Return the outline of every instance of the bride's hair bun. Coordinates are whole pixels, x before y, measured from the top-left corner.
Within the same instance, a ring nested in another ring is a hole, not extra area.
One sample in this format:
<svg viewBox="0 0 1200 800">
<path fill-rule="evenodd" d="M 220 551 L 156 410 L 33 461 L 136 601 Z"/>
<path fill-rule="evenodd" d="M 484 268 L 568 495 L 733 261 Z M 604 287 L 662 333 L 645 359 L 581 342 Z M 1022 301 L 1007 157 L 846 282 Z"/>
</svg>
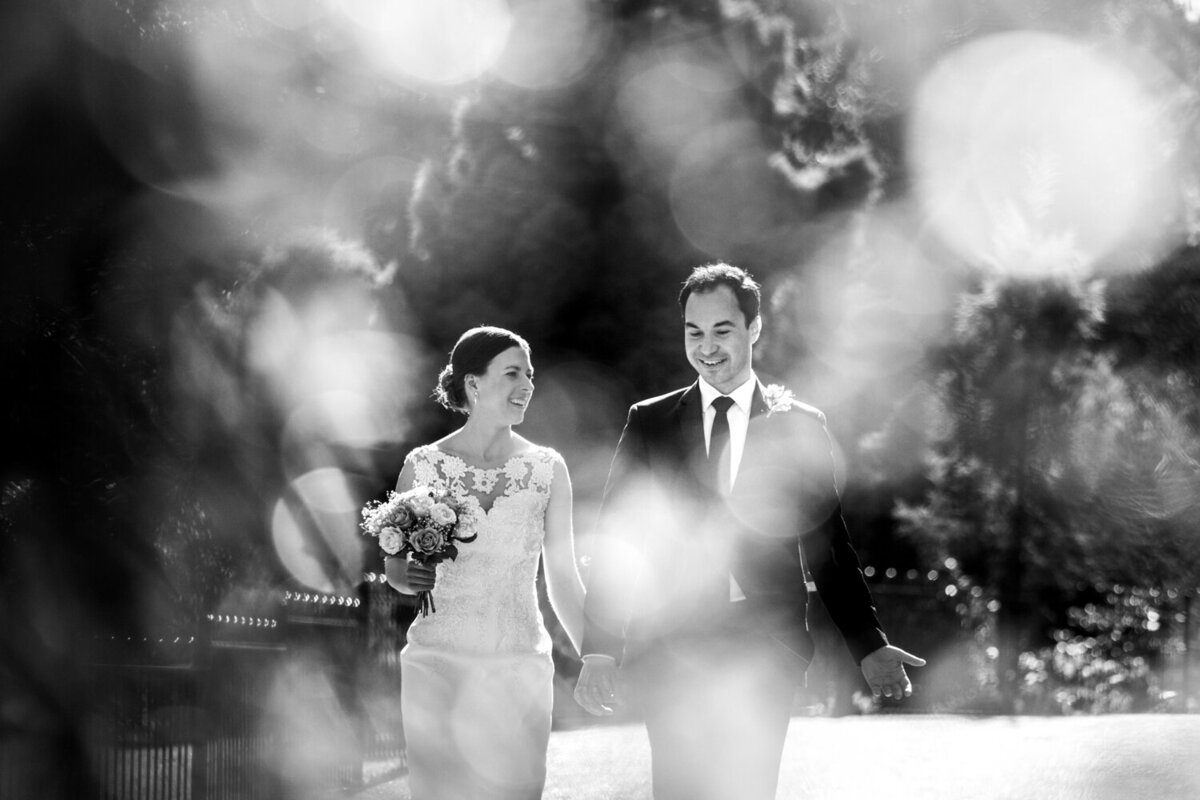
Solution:
<svg viewBox="0 0 1200 800">
<path fill-rule="evenodd" d="M 468 375 L 482 375 L 496 356 L 513 347 L 521 347 L 528 355 L 531 351 L 526 340 L 509 330 L 492 326 L 481 326 L 469 330 L 462 334 L 450 353 L 449 360 L 439 374 L 433 395 L 439 404 L 452 411 L 465 414 L 470 412 L 465 380 Z"/>
<path fill-rule="evenodd" d="M 455 386 L 453 364 L 447 363 L 440 372 L 434 390 L 434 397 L 440 405 L 450 410 L 460 410 L 465 403 L 465 394 L 462 381 L 458 381 L 457 390 Z"/>
</svg>

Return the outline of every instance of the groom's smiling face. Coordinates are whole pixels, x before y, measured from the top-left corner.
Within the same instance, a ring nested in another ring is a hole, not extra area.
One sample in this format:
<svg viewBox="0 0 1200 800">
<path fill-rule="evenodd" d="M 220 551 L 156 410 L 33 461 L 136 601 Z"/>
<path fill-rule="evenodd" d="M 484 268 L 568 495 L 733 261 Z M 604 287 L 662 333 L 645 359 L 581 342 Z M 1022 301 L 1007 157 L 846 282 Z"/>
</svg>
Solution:
<svg viewBox="0 0 1200 800">
<path fill-rule="evenodd" d="M 753 346 L 761 332 L 761 319 L 756 317 L 748 326 L 739 307 L 733 290 L 721 284 L 711 291 L 693 294 L 688 297 L 684 313 L 685 351 L 689 361 L 700 376 L 722 393 L 728 393 L 746 381 L 751 375 Z"/>
</svg>

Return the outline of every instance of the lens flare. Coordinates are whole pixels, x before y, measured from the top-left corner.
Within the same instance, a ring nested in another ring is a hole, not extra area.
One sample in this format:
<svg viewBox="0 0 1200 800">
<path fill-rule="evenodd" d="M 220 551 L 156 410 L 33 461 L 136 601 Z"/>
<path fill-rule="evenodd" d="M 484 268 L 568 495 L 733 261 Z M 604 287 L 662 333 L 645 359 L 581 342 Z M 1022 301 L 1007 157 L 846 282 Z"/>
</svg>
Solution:
<svg viewBox="0 0 1200 800">
<path fill-rule="evenodd" d="M 319 20 L 324 12 L 322 0 L 251 0 L 252 7 L 263 19 L 284 30 L 296 30 L 301 29 Z"/>
<path fill-rule="evenodd" d="M 363 491 L 355 489 L 348 477 L 342 470 L 330 467 L 310 471 L 292 481 L 289 496 L 277 501 L 271 523 L 273 542 L 283 564 L 296 579 L 305 585 L 323 592 L 331 592 L 351 584 L 362 572 L 363 552 L 358 524 Z"/>
<path fill-rule="evenodd" d="M 548 89 L 567 85 L 582 76 L 605 45 L 611 32 L 611 21 L 606 17 L 601 17 L 592 9 L 596 5 L 577 0 L 533 0 L 515 5 L 513 12 L 512 28 L 507 46 L 495 68 L 496 74 L 510 83 L 528 89 Z"/>
<path fill-rule="evenodd" d="M 1094 269 L 1121 248 L 1152 252 L 1162 247 L 1171 210 L 1169 130 L 1161 110 L 1132 69 L 1094 47 L 1046 33 L 1020 32 L 982 38 L 953 52 L 927 76 L 917 95 L 910 132 L 912 168 L 917 192 L 930 225 L 949 246 L 974 265 L 988 265 L 1005 273 L 1029 276 L 1057 271 Z"/>
<path fill-rule="evenodd" d="M 191 175 L 185 172 L 170 188 L 175 192 L 238 220 L 256 219 L 258 231 L 271 226 L 287 229 L 319 222 L 313 210 L 320 207 L 318 190 L 312 186 L 308 172 L 296 168 L 296 163 L 313 163 L 314 147 L 331 146 L 331 153 L 354 152 L 349 143 L 340 140 L 347 128 L 332 122 L 352 112 L 338 101 L 317 91 L 303 66 L 310 53 L 294 42 L 270 37 L 244 37 L 216 24 L 197 25 L 183 42 L 205 138 L 211 168 Z"/>
<path fill-rule="evenodd" d="M 628 66 L 629 76 L 620 89 L 617 105 L 624 125 L 640 151 L 650 164 L 669 176 L 677 156 L 697 133 L 706 131 L 731 117 L 734 94 L 725 80 L 702 81 L 694 73 L 700 70 L 713 71 L 719 69 L 691 63 L 684 65 L 671 60 L 652 63 L 634 62 Z"/>
<path fill-rule="evenodd" d="M 715 255 L 728 252 L 737 243 L 761 240 L 769 229 L 776 212 L 771 190 L 775 183 L 768 156 L 761 144 L 761 133 L 749 123 L 728 123 L 701 132 L 690 139 L 677 160 L 670 187 L 671 205 L 678 228 L 696 246 Z"/>
<path fill-rule="evenodd" d="M 562 447 L 570 448 L 575 458 L 570 457 L 573 476 L 583 467 L 579 460 L 583 451 L 598 447 L 604 453 L 600 481 L 602 485 L 612 454 L 612 444 L 620 433 L 628 408 L 626 396 L 621 393 L 620 377 L 591 362 L 573 361 L 555 364 L 552 369 L 539 373 L 532 407 L 535 411 L 527 417 L 521 429 L 528 437 L 540 441 L 560 441 Z"/>
<path fill-rule="evenodd" d="M 947 320 L 952 313 L 963 278 L 960 270 L 949 270 L 920 239 L 914 206 L 905 201 L 875 208 L 868 218 L 831 226 L 836 232 L 808 248 L 804 261 L 773 291 L 770 300 L 770 333 L 763 356 L 791 385 L 805 387 L 802 399 L 823 408 L 836 408 L 855 398 L 903 396 L 911 390 L 913 378 L 924 369 L 926 349 L 941 337 Z M 805 348 L 796 351 L 788 342 L 803 342 Z"/>
<path fill-rule="evenodd" d="M 281 664 L 261 697 L 263 712 L 260 723 L 266 736 L 287 740 L 288 746 L 273 749 L 270 764 L 275 770 L 282 797 L 313 797 L 315 786 L 321 786 L 326 777 L 362 757 L 359 746 L 360 709 L 348 708 L 332 683 L 330 667 L 317 658 L 306 656 L 292 656 Z"/>
<path fill-rule="evenodd" d="M 352 26 L 351 31 L 359 40 L 372 61 L 381 69 L 399 79 L 411 79 L 437 85 L 457 85 L 474 79 L 495 66 L 504 51 L 512 24 L 512 14 L 502 0 L 442 0 L 432 3 L 421 0 L 330 0 Z"/>
<path fill-rule="evenodd" d="M 397 208 L 403 205 L 419 167 L 417 163 L 401 156 L 376 156 L 362 161 L 347 170 L 331 187 L 327 195 L 322 218 L 327 227 L 354 235 L 361 235 L 366 231 L 372 219 L 378 216 L 381 209 Z"/>
<path fill-rule="evenodd" d="M 268 293 L 250 333 L 249 364 L 268 381 L 276 402 L 288 412 L 291 438 L 367 446 L 383 441 L 395 441 L 405 433 L 405 409 L 426 395 L 424 364 L 418 344 L 402 335 L 359 328 L 361 321 L 370 317 L 370 300 L 364 288 L 355 286 L 344 289 L 325 287 L 319 297 L 293 304 L 278 293 Z"/>
<path fill-rule="evenodd" d="M 323 592 L 330 592 L 334 590 L 334 583 L 320 560 L 309 551 L 304 530 L 296 516 L 282 499 L 276 502 L 272 516 L 271 529 L 273 544 L 282 564 L 295 579 L 304 585 Z"/>
</svg>

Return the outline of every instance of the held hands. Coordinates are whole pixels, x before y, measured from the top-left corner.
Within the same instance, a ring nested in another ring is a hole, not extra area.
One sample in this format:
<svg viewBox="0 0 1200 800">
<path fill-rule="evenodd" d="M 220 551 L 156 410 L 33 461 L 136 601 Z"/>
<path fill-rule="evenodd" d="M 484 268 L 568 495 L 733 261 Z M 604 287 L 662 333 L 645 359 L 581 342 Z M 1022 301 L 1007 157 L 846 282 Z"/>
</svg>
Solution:
<svg viewBox="0 0 1200 800">
<path fill-rule="evenodd" d="M 904 668 L 905 663 L 912 666 L 924 666 L 926 661 L 895 646 L 887 645 L 876 650 L 864 657 L 861 663 L 861 670 L 875 698 L 882 696 L 899 700 L 912 694 L 912 686 Z"/>
<path fill-rule="evenodd" d="M 575 701 L 592 715 L 601 716 L 611 715 L 615 706 L 620 705 L 623 701 L 618 683 L 618 672 L 615 660 L 611 656 L 597 655 L 586 657 L 575 687 L 574 695 Z"/>
</svg>

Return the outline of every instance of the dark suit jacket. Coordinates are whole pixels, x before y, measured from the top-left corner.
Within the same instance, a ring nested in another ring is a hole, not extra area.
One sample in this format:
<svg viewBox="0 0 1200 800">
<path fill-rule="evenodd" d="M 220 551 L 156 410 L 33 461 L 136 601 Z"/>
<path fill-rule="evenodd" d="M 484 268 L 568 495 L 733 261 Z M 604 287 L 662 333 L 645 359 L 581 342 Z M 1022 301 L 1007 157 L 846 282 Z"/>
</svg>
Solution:
<svg viewBox="0 0 1200 800">
<path fill-rule="evenodd" d="M 604 496 L 588 580 L 583 654 L 602 653 L 627 662 L 671 637 L 705 633 L 729 608 L 729 574 L 733 575 L 747 599 L 737 608 L 798 671 L 800 679 L 814 652 L 806 621 L 807 591 L 801 552 L 823 601 L 856 661 L 887 643 L 842 518 L 830 442 L 822 412 L 791 399 L 769 408 L 761 385 L 756 388 L 746 441 L 734 488 L 726 497 L 713 489 L 705 448 L 700 390 L 697 384 L 632 406 L 612 463 Z"/>
</svg>

